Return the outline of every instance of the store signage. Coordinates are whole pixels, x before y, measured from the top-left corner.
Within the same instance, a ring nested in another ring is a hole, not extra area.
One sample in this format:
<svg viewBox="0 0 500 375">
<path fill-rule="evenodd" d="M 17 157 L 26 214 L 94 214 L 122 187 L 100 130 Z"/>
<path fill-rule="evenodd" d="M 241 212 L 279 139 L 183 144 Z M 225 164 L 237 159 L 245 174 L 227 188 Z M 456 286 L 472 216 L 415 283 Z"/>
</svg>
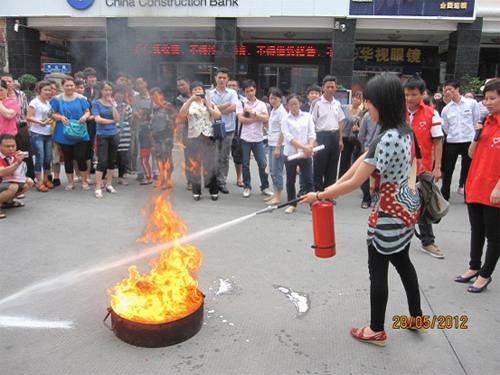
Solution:
<svg viewBox="0 0 500 375">
<path fill-rule="evenodd" d="M 476 0 L 447 1 L 439 0 L 350 0 L 349 16 L 374 17 L 400 17 L 427 18 L 468 19 L 474 19 Z"/>
<path fill-rule="evenodd" d="M 106 5 L 109 7 L 136 7 L 136 5 L 143 7 L 183 7 L 190 6 L 188 7 L 205 6 L 203 7 L 209 6 L 213 7 L 218 6 L 227 6 L 231 7 L 235 6 L 238 7 L 238 0 L 136 0 L 104 0 Z"/>
<path fill-rule="evenodd" d="M 332 57 L 332 47 L 324 47 L 301 45 L 260 45 L 248 47 L 244 45 L 235 48 L 235 56 L 248 56 L 252 55 L 257 56 L 284 57 Z M 135 53 L 140 54 L 165 55 L 215 55 L 215 45 L 188 45 L 168 44 L 156 43 L 154 44 L 136 44 Z"/>
<path fill-rule="evenodd" d="M 391 46 L 378 46 L 356 45 L 354 53 L 354 60 L 356 63 L 382 65 L 422 65 L 422 49 L 417 47 Z M 334 53 L 331 46 L 319 45 L 312 46 L 304 45 L 256 45 L 252 44 L 239 46 L 235 48 L 235 56 L 243 56 L 289 58 L 330 58 Z M 136 44 L 135 50 L 135 54 L 161 55 L 169 55 L 173 57 L 181 55 L 188 56 L 215 56 L 215 45 L 211 44 L 201 45 L 186 45 L 154 43 L 156 44 Z"/>
<path fill-rule="evenodd" d="M 89 8 L 94 4 L 95 0 L 67 0 L 67 1 L 71 7 L 72 7 L 79 10 L 84 10 Z"/>
<path fill-rule="evenodd" d="M 382 64 L 386 63 L 393 64 L 422 64 L 421 57 L 422 51 L 420 48 L 412 47 L 386 47 L 356 46 L 357 54 L 357 61 L 365 63 L 378 63 Z"/>
<path fill-rule="evenodd" d="M 67 63 L 59 63 L 61 64 L 55 63 L 46 63 L 44 64 L 43 65 L 43 71 L 46 73 L 70 73 L 71 71 L 71 64 Z"/>
</svg>

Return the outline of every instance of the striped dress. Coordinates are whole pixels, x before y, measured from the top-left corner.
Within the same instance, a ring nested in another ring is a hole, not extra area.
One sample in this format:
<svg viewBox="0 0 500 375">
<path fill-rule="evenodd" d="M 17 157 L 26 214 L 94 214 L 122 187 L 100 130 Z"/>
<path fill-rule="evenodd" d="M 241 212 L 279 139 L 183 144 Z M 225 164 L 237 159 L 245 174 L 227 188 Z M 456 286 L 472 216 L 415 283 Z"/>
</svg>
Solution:
<svg viewBox="0 0 500 375">
<path fill-rule="evenodd" d="M 117 124 L 119 131 L 120 136 L 120 140 L 117 151 L 120 152 L 129 151 L 131 142 L 131 129 L 129 123 L 132 113 L 132 108 L 126 103 L 122 103 L 118 105 L 118 111 L 121 116 L 121 120 Z"/>
<path fill-rule="evenodd" d="M 411 240 L 414 232 L 414 226 L 418 219 L 420 208 L 420 198 L 415 186 L 416 172 L 416 162 L 411 134 L 402 134 L 396 129 L 389 129 L 378 136 L 372 144 L 364 161 L 376 167 L 370 179 L 372 198 L 375 203 L 373 211 L 370 216 L 367 240 L 368 245 L 372 244 L 379 253 L 387 255 L 396 253 L 403 250 Z"/>
</svg>

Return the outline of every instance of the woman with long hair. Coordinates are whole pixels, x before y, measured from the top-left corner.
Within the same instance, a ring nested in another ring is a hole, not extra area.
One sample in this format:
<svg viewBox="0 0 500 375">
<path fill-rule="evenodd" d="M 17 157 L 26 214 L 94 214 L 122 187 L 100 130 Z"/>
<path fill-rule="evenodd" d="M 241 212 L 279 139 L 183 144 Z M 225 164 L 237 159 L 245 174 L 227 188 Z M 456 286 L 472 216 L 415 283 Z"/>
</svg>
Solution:
<svg viewBox="0 0 500 375">
<path fill-rule="evenodd" d="M 112 84 L 108 81 L 102 81 L 99 86 L 99 98 L 92 101 L 92 110 L 94 118 L 96 122 L 97 148 L 97 154 L 98 162 L 95 173 L 96 179 L 96 184 L 95 197 L 99 199 L 103 197 L 101 189 L 101 182 L 103 177 L 103 173 L 106 172 L 106 182 L 105 189 L 110 193 L 115 194 L 118 192 L 112 187 L 112 182 L 116 160 L 119 141 L 120 141 L 119 129 L 117 125 L 121 119 L 121 116 L 117 109 L 117 104 L 113 98 L 114 90 Z"/>
<path fill-rule="evenodd" d="M 36 189 L 41 192 L 46 192 L 55 186 L 48 180 L 51 173 L 52 141 L 51 126 L 52 120 L 51 116 L 52 112 L 50 101 L 53 97 L 51 83 L 46 80 L 38 82 L 36 89 L 38 95 L 29 103 L 26 119 L 30 124 L 30 139 L 35 155 L 35 163 L 34 168 L 36 179 Z M 43 168 L 43 180 L 42 177 L 42 166 Z"/>
<path fill-rule="evenodd" d="M 472 161 L 465 187 L 471 234 L 469 270 L 454 279 L 456 282 L 467 283 L 473 278 L 477 278 L 475 282 L 467 288 L 468 292 L 475 293 L 480 293 L 484 291 L 492 280 L 491 276 L 500 256 L 500 145 L 498 141 L 500 137 L 500 78 L 489 80 L 484 89 L 484 103 L 490 114 L 483 125 L 480 121 L 476 126 L 476 130 L 482 130 L 479 139 L 472 142 L 468 151 Z M 481 261 L 485 242 L 487 242 L 485 258 L 484 262 Z"/>
<path fill-rule="evenodd" d="M 335 198 L 355 190 L 370 176 L 376 201 L 373 211 L 369 218 L 367 242 L 368 246 L 368 265 L 371 283 L 370 288 L 371 322 L 368 327 L 351 329 L 351 335 L 357 340 L 385 347 L 387 337 L 384 329 L 384 325 L 388 295 L 388 267 L 390 262 L 394 265 L 403 283 L 407 296 L 410 314 L 408 327 L 425 331 L 417 322 L 422 320 L 422 314 L 417 274 L 409 257 L 410 244 L 414 231 L 414 227 L 420 212 L 420 198 L 415 186 L 416 174 L 416 162 L 413 142 L 412 129 L 406 118 L 405 96 L 402 84 L 396 76 L 384 73 L 371 79 L 364 89 L 365 107 L 373 121 L 379 121 L 382 130 L 370 147 L 336 183 L 321 191 L 305 195 L 300 203 L 312 203 L 318 200 Z"/>
<path fill-rule="evenodd" d="M 50 103 L 52 110 L 52 117 L 56 122 L 53 138 L 54 142 L 60 145 L 64 156 L 65 170 L 68 180 L 68 184 L 65 189 L 70 190 L 74 190 L 73 160 L 77 161 L 82 176 L 82 188 L 85 190 L 90 190 L 89 185 L 83 181 L 87 181 L 88 177 L 88 172 L 85 157 L 85 153 L 89 136 L 87 131 L 83 139 L 74 140 L 67 137 L 64 133 L 64 127 L 69 126 L 69 120 L 76 120 L 81 124 L 85 123 L 90 115 L 89 104 L 85 98 L 75 92 L 75 81 L 71 76 L 62 80 L 62 84 L 63 92 L 53 98 Z"/>
</svg>

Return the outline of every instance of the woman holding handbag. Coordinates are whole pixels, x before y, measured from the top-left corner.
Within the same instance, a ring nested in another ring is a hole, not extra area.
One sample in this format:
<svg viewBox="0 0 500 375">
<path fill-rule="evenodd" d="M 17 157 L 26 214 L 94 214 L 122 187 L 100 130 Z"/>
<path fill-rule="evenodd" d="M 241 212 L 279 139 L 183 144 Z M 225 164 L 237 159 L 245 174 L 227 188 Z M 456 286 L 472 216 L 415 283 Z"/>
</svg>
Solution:
<svg viewBox="0 0 500 375">
<path fill-rule="evenodd" d="M 62 80 L 63 93 L 55 96 L 52 100 L 50 104 L 52 108 L 52 117 L 56 122 L 53 138 L 54 142 L 60 145 L 64 156 L 65 170 L 68 180 L 68 184 L 64 190 L 74 190 L 73 160 L 76 160 L 82 177 L 82 188 L 85 190 L 91 190 L 87 182 L 89 176 L 86 161 L 86 149 L 89 136 L 85 124 L 90 115 L 89 104 L 87 100 L 82 96 L 75 92 L 75 81 L 71 76 Z M 78 123 L 80 125 L 78 137 L 82 137 L 77 139 L 68 132 L 72 127 L 78 127 Z"/>
<path fill-rule="evenodd" d="M 193 190 L 193 199 L 199 202 L 201 194 L 201 169 L 203 165 L 205 185 L 208 185 L 212 200 L 216 201 L 218 197 L 216 151 L 215 140 L 213 136 L 212 117 L 215 121 L 221 118 L 221 114 L 215 105 L 210 106 L 204 96 L 205 95 L 202 83 L 196 81 L 191 83 L 191 89 L 192 95 L 184 104 L 180 110 L 180 114 L 188 119 L 188 136 L 190 140 L 188 152 L 189 158 L 195 164 L 185 167 L 194 169 L 191 175 Z"/>
</svg>

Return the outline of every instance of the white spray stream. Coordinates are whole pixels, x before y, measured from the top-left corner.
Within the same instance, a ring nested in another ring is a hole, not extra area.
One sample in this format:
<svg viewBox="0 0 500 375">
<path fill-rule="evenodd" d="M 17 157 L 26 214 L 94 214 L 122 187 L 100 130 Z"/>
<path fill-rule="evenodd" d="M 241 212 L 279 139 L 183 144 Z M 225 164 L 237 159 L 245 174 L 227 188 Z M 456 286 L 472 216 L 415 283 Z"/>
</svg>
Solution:
<svg viewBox="0 0 500 375">
<path fill-rule="evenodd" d="M 253 213 L 225 223 L 188 235 L 177 240 L 162 244 L 143 250 L 136 254 L 115 261 L 105 262 L 89 268 L 70 271 L 53 278 L 30 285 L 11 295 L 0 300 L 0 308 L 7 303 L 38 291 L 46 292 L 62 288 L 73 284 L 91 275 L 105 272 L 118 267 L 123 266 L 160 252 L 165 249 L 178 245 L 190 243 L 201 238 L 207 237 L 212 235 L 237 224 L 247 220 L 257 214 Z"/>
</svg>

